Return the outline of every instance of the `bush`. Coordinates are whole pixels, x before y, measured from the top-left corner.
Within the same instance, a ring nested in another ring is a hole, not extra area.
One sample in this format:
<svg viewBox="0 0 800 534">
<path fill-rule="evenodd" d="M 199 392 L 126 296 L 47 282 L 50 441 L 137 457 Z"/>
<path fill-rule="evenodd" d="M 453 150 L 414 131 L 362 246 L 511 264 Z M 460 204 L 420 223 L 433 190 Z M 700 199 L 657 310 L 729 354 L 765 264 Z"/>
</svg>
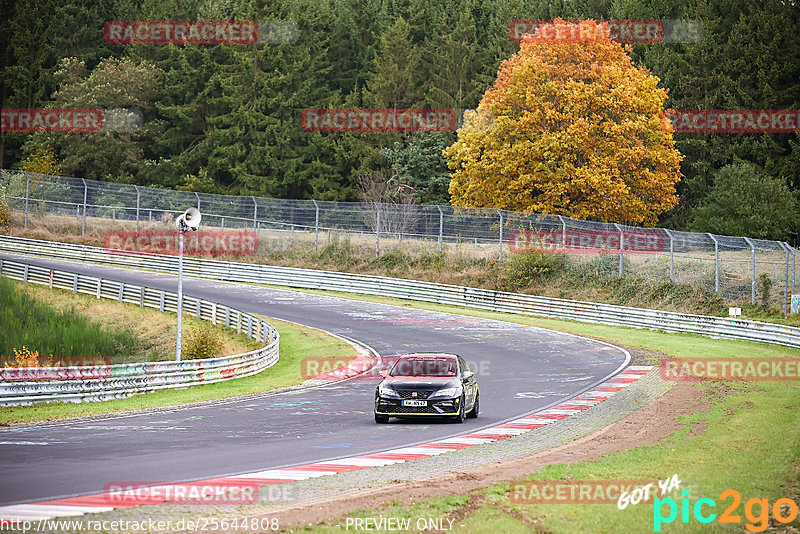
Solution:
<svg viewBox="0 0 800 534">
<path fill-rule="evenodd" d="M 219 331 L 216 326 L 207 322 L 202 325 L 190 331 L 183 339 L 182 352 L 183 359 L 202 359 L 215 357 L 220 353 L 223 347 L 222 335 Z"/>
<path fill-rule="evenodd" d="M 767 273 L 761 273 L 758 277 L 758 293 L 760 297 L 762 305 L 766 308 L 769 306 L 770 300 L 770 295 L 773 284 L 773 281 Z"/>
<path fill-rule="evenodd" d="M 539 280 L 551 276 L 563 268 L 563 259 L 561 255 L 548 253 L 529 253 L 514 255 L 512 258 L 503 264 L 502 271 L 503 285 L 509 290 L 516 290 L 529 287 Z"/>
<path fill-rule="evenodd" d="M 0 198 L 0 227 L 8 227 L 10 224 L 10 211 L 7 203 L 4 198 Z"/>
<path fill-rule="evenodd" d="M 710 192 L 693 212 L 690 224 L 692 230 L 734 236 L 746 236 L 763 239 L 788 240 L 800 230 L 800 220 L 797 216 L 800 205 L 784 179 L 767 175 L 764 171 L 752 164 L 741 162 L 725 166 L 715 173 L 713 186 Z"/>
<path fill-rule="evenodd" d="M 380 265 L 385 267 L 389 272 L 398 267 L 403 267 L 409 264 L 411 259 L 409 255 L 401 251 L 393 251 L 374 259 L 371 263 L 374 265 Z"/>
<path fill-rule="evenodd" d="M 588 272 L 605 277 L 612 276 L 614 277 L 619 276 L 619 255 L 610 253 L 601 253 L 584 264 L 583 268 Z M 630 259 L 625 255 L 623 255 L 623 273 L 631 274 L 631 266 Z"/>
</svg>

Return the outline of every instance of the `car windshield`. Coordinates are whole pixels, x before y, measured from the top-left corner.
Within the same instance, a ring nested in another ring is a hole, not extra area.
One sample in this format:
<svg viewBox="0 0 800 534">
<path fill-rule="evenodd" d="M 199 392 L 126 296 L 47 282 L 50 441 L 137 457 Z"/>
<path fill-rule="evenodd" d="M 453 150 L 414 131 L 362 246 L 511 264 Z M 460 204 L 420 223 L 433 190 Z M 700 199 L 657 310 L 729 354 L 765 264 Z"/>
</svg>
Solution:
<svg viewBox="0 0 800 534">
<path fill-rule="evenodd" d="M 456 376 L 456 363 L 455 359 L 449 358 L 405 358 L 397 361 L 390 372 L 390 376 L 412 376 L 417 377 L 421 376 L 438 377 L 452 377 Z"/>
</svg>

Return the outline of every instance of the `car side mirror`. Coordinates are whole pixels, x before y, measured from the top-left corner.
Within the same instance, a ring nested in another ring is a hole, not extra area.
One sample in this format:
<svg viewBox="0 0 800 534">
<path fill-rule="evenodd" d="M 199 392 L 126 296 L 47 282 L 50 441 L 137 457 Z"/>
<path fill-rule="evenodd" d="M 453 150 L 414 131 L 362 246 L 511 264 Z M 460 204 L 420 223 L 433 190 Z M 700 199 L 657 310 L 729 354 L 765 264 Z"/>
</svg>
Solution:
<svg viewBox="0 0 800 534">
<path fill-rule="evenodd" d="M 463 374 L 463 381 L 465 382 L 473 378 L 474 376 L 474 372 L 470 371 L 468 371 Z"/>
<path fill-rule="evenodd" d="M 388 374 L 389 373 L 385 370 L 382 370 L 378 372 L 381 377 L 386 377 Z"/>
</svg>

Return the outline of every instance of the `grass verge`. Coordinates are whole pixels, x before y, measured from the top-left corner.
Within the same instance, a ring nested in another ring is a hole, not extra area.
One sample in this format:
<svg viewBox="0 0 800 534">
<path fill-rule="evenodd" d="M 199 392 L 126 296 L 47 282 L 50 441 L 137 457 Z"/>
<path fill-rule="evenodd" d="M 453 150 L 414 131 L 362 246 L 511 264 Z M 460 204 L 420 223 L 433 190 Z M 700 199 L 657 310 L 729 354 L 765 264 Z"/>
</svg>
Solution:
<svg viewBox="0 0 800 534">
<path fill-rule="evenodd" d="M 0 312 L 0 355 L 6 357 L 13 356 L 12 349 L 24 345 L 40 354 L 40 361 L 51 355 L 56 360 L 61 357 L 104 356 L 111 364 L 170 360 L 175 358 L 176 317 L 157 310 L 71 292 L 63 289 L 51 289 L 45 286 L 25 283 L 3 277 L 0 281 L 1 300 L 7 303 Z M 214 330 L 221 342 L 215 355 L 236 354 L 258 349 L 259 342 L 222 326 L 215 326 Z M 208 327 L 209 323 L 186 313 L 184 317 L 184 336 L 188 339 L 198 329 Z"/>
<path fill-rule="evenodd" d="M 340 339 L 319 330 L 306 327 L 297 324 L 264 317 L 271 324 L 277 328 L 281 336 L 280 361 L 272 367 L 254 376 L 212 384 L 135 395 L 129 398 L 102 402 L 81 404 L 54 403 L 16 407 L 0 407 L 0 426 L 18 423 L 26 423 L 162 407 L 247 395 L 299 384 L 305 380 L 301 373 L 301 360 L 310 354 L 345 358 L 358 356 L 353 347 Z M 143 310 L 133 305 L 99 301 L 104 306 L 115 308 L 124 308 L 125 313 L 135 313 L 148 312 L 157 316 L 149 320 L 149 328 L 172 329 L 170 338 L 174 344 L 175 335 L 174 316 L 151 310 Z M 221 327 L 226 337 L 245 337 L 232 330 Z M 190 317 L 187 325 L 201 322 Z M 48 288 L 37 288 L 36 291 L 51 292 Z M 235 345 L 229 338 L 225 346 Z M 67 298 L 72 298 L 71 294 L 63 292 Z M 254 343 L 259 344 L 253 340 L 246 340 Z"/>
<path fill-rule="evenodd" d="M 73 307 L 53 307 L 40 291 L 28 291 L 25 284 L 0 276 L 0 355 L 3 361 L 0 365 L 13 365 L 15 361 L 15 351 L 21 352 L 25 346 L 39 360 L 38 365 L 45 365 L 46 358 L 79 357 L 104 357 L 124 360 L 130 358 L 139 347 L 140 341 L 130 328 L 117 328 L 91 320 Z M 50 296 L 56 297 L 56 293 L 52 291 Z M 28 364 L 37 365 L 36 361 Z"/>
</svg>

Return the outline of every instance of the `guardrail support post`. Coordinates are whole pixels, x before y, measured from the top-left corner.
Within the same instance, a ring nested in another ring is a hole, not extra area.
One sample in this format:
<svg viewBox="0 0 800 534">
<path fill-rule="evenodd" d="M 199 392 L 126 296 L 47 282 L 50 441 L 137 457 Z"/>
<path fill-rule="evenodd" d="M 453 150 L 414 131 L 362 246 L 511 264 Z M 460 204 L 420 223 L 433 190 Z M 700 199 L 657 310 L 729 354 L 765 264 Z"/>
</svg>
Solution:
<svg viewBox="0 0 800 534">
<path fill-rule="evenodd" d="M 440 205 L 436 205 L 439 212 L 440 217 L 439 218 L 439 234 L 438 236 L 439 252 L 441 256 L 443 253 L 443 212 Z"/>
<path fill-rule="evenodd" d="M 715 292 L 719 294 L 719 244 L 717 239 L 710 233 L 706 234 L 712 239 L 714 243 L 715 255 Z"/>
<path fill-rule="evenodd" d="M 315 251 L 319 250 L 318 249 L 318 244 L 319 224 L 319 208 L 318 204 L 316 200 L 312 200 L 315 207 Z"/>
<path fill-rule="evenodd" d="M 499 252 L 498 261 L 502 261 L 503 233 L 503 217 L 502 212 L 498 209 L 494 210 L 498 213 L 499 217 Z"/>
<path fill-rule="evenodd" d="M 751 249 L 751 303 L 755 303 L 756 299 L 756 263 L 755 250 L 754 246 L 752 242 L 748 237 L 742 238 L 747 242 Z"/>
<path fill-rule="evenodd" d="M 84 186 L 83 210 L 82 234 L 80 235 L 85 235 L 86 221 L 87 200 L 88 198 L 88 187 L 86 183 L 85 179 L 81 178 Z"/>
<path fill-rule="evenodd" d="M 376 201 L 375 205 L 376 209 L 376 256 L 379 256 L 380 234 L 380 208 L 378 203 Z"/>
<path fill-rule="evenodd" d="M 134 187 L 136 191 L 136 229 L 137 233 L 139 231 L 140 217 L 140 191 L 138 187 L 139 186 L 134 185 Z"/>
<path fill-rule="evenodd" d="M 25 197 L 24 220 L 24 228 L 27 228 L 28 223 L 29 203 L 30 183 L 30 179 L 27 171 L 23 171 L 25 175 L 26 179 L 26 193 Z"/>
</svg>

